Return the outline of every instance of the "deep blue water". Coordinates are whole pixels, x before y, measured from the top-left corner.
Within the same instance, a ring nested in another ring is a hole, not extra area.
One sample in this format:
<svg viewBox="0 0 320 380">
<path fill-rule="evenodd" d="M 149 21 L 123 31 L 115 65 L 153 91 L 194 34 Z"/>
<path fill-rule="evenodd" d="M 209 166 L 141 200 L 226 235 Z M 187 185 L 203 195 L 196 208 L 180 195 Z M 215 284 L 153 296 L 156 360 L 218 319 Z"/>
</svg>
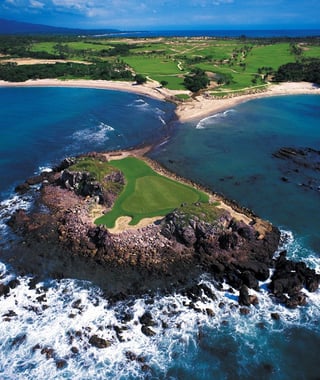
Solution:
<svg viewBox="0 0 320 380">
<path fill-rule="evenodd" d="M 94 89 L 56 88 L 0 88 L 0 95 L 1 104 L 0 111 L 0 131 L 1 135 L 0 144 L 0 200 L 1 193 L 11 189 L 13 185 L 31 175 L 41 167 L 58 163 L 64 157 L 94 150 L 100 151 L 134 147 L 139 144 L 146 144 L 151 143 L 167 135 L 168 131 L 167 122 L 172 118 L 174 108 L 172 104 L 159 102 L 152 99 L 127 93 Z"/>
<path fill-rule="evenodd" d="M 117 33 L 107 33 L 106 36 L 115 36 L 140 38 L 165 37 L 200 37 L 204 36 L 211 37 L 219 37 L 236 38 L 245 36 L 249 38 L 262 38 L 285 37 L 301 37 L 320 36 L 320 29 L 283 29 L 279 30 L 275 29 L 267 30 L 262 29 L 254 30 L 248 30 L 244 29 L 236 30 L 214 30 L 210 29 L 208 30 L 171 30 L 149 31 L 132 31 Z"/>
<path fill-rule="evenodd" d="M 147 296 L 112 305 L 93 284 L 72 279 L 57 281 L 49 280 L 33 289 L 28 286 L 29 276 L 20 277 L 20 285 L 10 291 L 9 297 L 0 297 L 0 379 L 47 379 L 49 374 L 51 379 L 196 379 L 200 380 L 213 379 L 319 379 L 320 329 L 320 292 L 310 294 L 308 307 L 289 310 L 273 302 L 267 293 L 265 284 L 261 284 L 258 307 L 251 309 L 250 316 L 241 316 L 237 308 L 237 292 L 232 293 L 228 287 L 219 291 L 213 288 L 212 278 L 204 276 L 199 280 L 212 287 L 217 297 L 216 301 L 205 298 L 196 305 L 203 312 L 197 312 L 188 306 L 188 299 L 180 295 L 156 296 L 153 301 Z M 288 253 L 291 257 L 304 260 L 319 271 L 320 192 L 304 190 L 298 183 L 304 180 L 302 172 L 285 183 L 280 179 L 288 169 L 285 163 L 274 158 L 271 154 L 281 146 L 311 147 L 320 149 L 320 96 L 295 96 L 271 98 L 251 101 L 226 112 L 192 123 L 175 125 L 174 134 L 168 124 L 173 118 L 173 105 L 136 95 L 102 90 L 55 88 L 2 88 L 0 92 L 0 191 L 2 203 L 0 211 L 12 207 L 28 207 L 28 199 L 20 198 L 11 199 L 14 186 L 43 167 L 52 166 L 63 157 L 88 151 L 124 148 L 145 142 L 153 142 L 171 134 L 170 140 L 156 148 L 151 155 L 171 169 L 226 195 L 271 221 L 282 228 Z M 142 334 L 139 318 L 148 309 L 159 324 L 153 328 L 157 333 L 152 339 Z M 111 348 L 98 350 L 88 344 L 88 336 L 96 334 L 112 342 Z M 33 348 L 38 344 L 54 349 L 55 358 L 66 360 L 66 366 L 58 370 L 54 359 L 47 359 L 40 349 Z M 123 341 L 119 341 L 112 326 L 122 326 L 121 317 L 124 312 L 132 314 L 132 319 L 125 326 Z M 7 283 L 14 275 L 10 267 L 0 262 L 0 280 Z M 40 308 L 37 299 L 43 292 L 42 286 L 47 287 L 45 307 Z M 143 358 L 148 370 L 143 370 L 141 362 L 128 359 L 128 352 Z M 281 315 L 280 321 L 274 321 L 270 315 L 275 312 Z M 81 299 L 81 309 L 75 309 L 72 304 Z M 215 313 L 214 317 L 207 316 L 208 307 Z"/>
</svg>

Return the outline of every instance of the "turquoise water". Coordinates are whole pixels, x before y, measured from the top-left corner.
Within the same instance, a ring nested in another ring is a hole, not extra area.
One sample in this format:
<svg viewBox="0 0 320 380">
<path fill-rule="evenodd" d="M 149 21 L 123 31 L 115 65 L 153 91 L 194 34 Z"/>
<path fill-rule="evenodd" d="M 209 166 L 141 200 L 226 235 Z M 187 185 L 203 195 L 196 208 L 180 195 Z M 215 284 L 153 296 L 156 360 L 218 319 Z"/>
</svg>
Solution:
<svg viewBox="0 0 320 380">
<path fill-rule="evenodd" d="M 309 294 L 309 303 L 307 307 L 290 310 L 274 303 L 268 294 L 266 284 L 260 284 L 259 305 L 251 310 L 249 316 L 241 316 L 237 307 L 238 293 L 227 287 L 216 291 L 212 278 L 205 275 L 198 280 L 212 289 L 218 299 L 209 299 L 205 296 L 195 305 L 201 312 L 189 307 L 190 300 L 179 294 L 139 297 L 113 305 L 94 284 L 70 279 L 57 281 L 49 279 L 33 288 L 28 287 L 30 276 L 19 276 L 20 284 L 5 297 L 0 297 L 0 379 L 47 379 L 49 374 L 51 379 L 193 379 L 197 380 L 226 379 L 319 379 L 320 329 L 320 292 Z M 272 157 L 273 152 L 283 146 L 311 147 L 320 149 L 320 96 L 291 96 L 251 101 L 226 112 L 192 123 L 175 126 L 173 135 L 155 149 L 151 155 L 172 170 L 222 193 L 253 210 L 282 228 L 284 240 L 283 246 L 291 257 L 302 259 L 320 271 L 319 246 L 319 192 L 303 189 L 298 183 L 304 180 L 302 173 L 290 177 L 289 183 L 280 180 L 288 169 L 287 164 Z M 0 213 L 2 220 L 11 209 L 30 206 L 28 197 L 13 197 L 12 190 L 16 184 L 43 167 L 51 166 L 65 156 L 88 151 L 131 147 L 141 143 L 161 140 L 172 132 L 173 105 L 135 95 L 101 90 L 54 88 L 0 88 L 0 190 L 1 198 Z M 139 319 L 147 309 L 156 321 L 154 338 L 147 337 L 142 333 Z M 99 350 L 87 343 L 93 333 L 111 341 L 111 347 Z M 9 264 L 0 262 L 0 278 L 5 284 L 15 276 Z M 47 359 L 37 346 L 54 349 L 54 357 Z M 121 341 L 115 332 L 114 326 L 124 327 Z M 59 359 L 65 360 L 65 365 L 58 369 L 55 362 Z M 37 299 L 43 293 L 46 297 L 40 308 Z M 273 320 L 270 313 L 279 313 L 280 321 Z M 131 319 L 124 324 L 122 316 L 131 314 Z M 79 299 L 82 306 L 78 309 L 73 306 Z M 208 316 L 207 309 L 211 309 L 215 316 Z M 0 222 L 0 234 L 6 228 Z M 142 360 L 132 360 L 132 353 Z"/>
<path fill-rule="evenodd" d="M 285 183 L 281 178 L 288 175 L 289 164 L 272 156 L 280 147 L 308 147 L 320 150 L 320 96 L 289 96 L 260 99 L 248 102 L 226 112 L 192 123 L 180 126 L 167 144 L 160 146 L 152 156 L 170 169 L 201 183 L 253 210 L 262 217 L 285 229 L 289 229 L 300 236 L 304 244 L 320 253 L 320 219 L 315 214 L 315 210 L 320 210 L 320 189 L 309 190 L 299 185 L 312 175 L 320 187 L 320 171 L 310 173 L 305 170 L 289 175 L 290 181 Z"/>
</svg>

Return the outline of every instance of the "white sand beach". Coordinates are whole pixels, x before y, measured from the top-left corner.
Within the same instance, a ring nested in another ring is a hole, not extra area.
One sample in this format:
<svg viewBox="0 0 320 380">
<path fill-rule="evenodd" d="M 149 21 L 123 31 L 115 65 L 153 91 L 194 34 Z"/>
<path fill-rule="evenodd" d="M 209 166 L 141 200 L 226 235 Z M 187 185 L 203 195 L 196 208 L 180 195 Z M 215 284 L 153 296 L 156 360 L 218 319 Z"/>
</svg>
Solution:
<svg viewBox="0 0 320 380">
<path fill-rule="evenodd" d="M 219 99 L 204 94 L 183 102 L 178 103 L 176 110 L 176 114 L 180 121 L 184 122 L 194 119 L 199 119 L 231 108 L 238 104 L 245 102 L 252 99 L 274 96 L 301 94 L 316 94 L 320 95 L 320 87 L 311 83 L 305 82 L 287 82 L 285 83 L 269 85 L 265 91 L 244 95 L 237 95 Z M 0 87 L 69 87 L 90 88 L 116 90 L 134 93 L 152 97 L 161 100 L 169 100 L 177 94 L 185 93 L 190 95 L 190 91 L 172 90 L 161 87 L 158 82 L 150 81 L 142 85 L 138 85 L 134 82 L 120 81 L 90 80 L 70 80 L 48 79 L 43 79 L 39 80 L 30 80 L 23 82 L 10 82 L 0 81 Z"/>
</svg>

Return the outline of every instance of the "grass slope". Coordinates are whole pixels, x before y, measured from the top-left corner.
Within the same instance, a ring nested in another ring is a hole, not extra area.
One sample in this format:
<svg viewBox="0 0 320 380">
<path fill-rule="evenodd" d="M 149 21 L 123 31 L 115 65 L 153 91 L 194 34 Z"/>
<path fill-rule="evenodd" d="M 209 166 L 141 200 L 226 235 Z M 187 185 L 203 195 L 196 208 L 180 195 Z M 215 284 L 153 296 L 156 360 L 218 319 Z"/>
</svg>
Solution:
<svg viewBox="0 0 320 380">
<path fill-rule="evenodd" d="M 132 218 L 130 224 L 135 226 L 141 219 L 159 216 L 163 216 L 170 212 L 181 205 L 181 203 L 208 202 L 208 196 L 204 193 L 196 189 L 158 174 L 143 161 L 133 157 L 128 157 L 123 159 L 110 161 L 110 164 L 124 173 L 126 180 L 126 186 L 116 201 L 111 211 L 96 220 L 95 224 L 102 224 L 109 228 L 113 228 L 118 217 L 124 216 L 128 216 Z"/>
</svg>

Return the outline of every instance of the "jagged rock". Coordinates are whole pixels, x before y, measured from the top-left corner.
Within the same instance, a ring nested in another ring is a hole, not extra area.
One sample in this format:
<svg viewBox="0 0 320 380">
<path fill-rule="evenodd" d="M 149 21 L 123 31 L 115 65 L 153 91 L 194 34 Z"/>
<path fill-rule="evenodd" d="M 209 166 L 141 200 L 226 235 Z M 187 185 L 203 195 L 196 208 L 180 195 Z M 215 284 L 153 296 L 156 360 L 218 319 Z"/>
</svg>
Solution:
<svg viewBox="0 0 320 380">
<path fill-rule="evenodd" d="M 249 271 L 246 271 L 241 274 L 241 278 L 244 284 L 249 288 L 253 289 L 258 290 L 259 286 L 258 280 L 256 278 L 253 273 Z"/>
<path fill-rule="evenodd" d="M 105 339 L 101 338 L 96 335 L 94 335 L 90 337 L 89 342 L 92 346 L 102 349 L 103 348 L 107 348 L 111 346 L 111 342 Z"/>
<path fill-rule="evenodd" d="M 24 194 L 30 190 L 30 185 L 26 182 L 20 184 L 15 187 L 15 192 L 19 193 L 20 194 Z"/>
<path fill-rule="evenodd" d="M 280 315 L 277 313 L 271 313 L 271 317 L 272 319 L 277 321 L 280 320 Z"/>
<path fill-rule="evenodd" d="M 196 242 L 197 240 L 194 229 L 191 227 L 187 227 L 183 229 L 182 232 L 181 236 L 183 241 L 187 247 L 189 247 L 193 246 Z"/>
<path fill-rule="evenodd" d="M 46 359 L 50 359 L 54 357 L 55 352 L 53 348 L 45 347 L 41 349 L 41 354 L 46 356 Z"/>
<path fill-rule="evenodd" d="M 100 252 L 102 254 L 107 254 L 114 251 L 114 246 L 111 235 L 110 234 L 103 226 L 99 226 L 94 228 L 89 229 L 87 234 L 91 241 L 94 245 Z"/>
<path fill-rule="evenodd" d="M 267 265 L 260 261 L 256 261 L 250 260 L 249 261 L 241 262 L 237 263 L 236 266 L 238 269 L 244 272 L 248 272 L 252 273 L 257 280 L 262 281 L 266 281 L 269 277 L 270 274 L 269 269 Z M 253 286 L 248 286 L 251 287 Z"/>
<path fill-rule="evenodd" d="M 34 268 L 40 267 L 48 257 L 54 256 L 53 260 L 57 267 L 53 275 L 61 277 L 66 276 L 65 263 L 76 277 L 80 271 L 85 279 L 90 268 L 92 279 L 100 281 L 105 272 L 104 285 L 109 289 L 114 302 L 127 298 L 129 294 L 156 289 L 178 286 L 180 292 L 185 285 L 185 292 L 192 302 L 208 297 L 214 299 L 214 293 L 202 284 L 194 286 L 192 280 L 202 272 L 211 272 L 219 283 L 225 282 L 236 289 L 240 289 L 240 301 L 244 305 L 249 305 L 256 301 L 249 294 L 248 287 L 258 290 L 258 281 L 265 281 L 269 276 L 269 270 L 274 264 L 275 270 L 270 288 L 277 298 L 287 304 L 289 294 L 291 304 L 297 302 L 301 305 L 305 300 L 300 292 L 303 286 L 312 292 L 319 288 L 319 275 L 302 263 L 293 263 L 281 256 L 274 262 L 272 257 L 278 245 L 280 233 L 278 229 L 265 222 L 265 225 L 255 216 L 237 206 L 236 210 L 250 216 L 253 221 L 249 224 L 233 219 L 230 213 L 226 212 L 211 223 L 198 216 L 188 215 L 183 207 L 167 215 L 160 224 L 149 226 L 136 231 L 126 231 L 120 234 L 111 234 L 103 226 L 93 226 L 89 211 L 97 195 L 101 202 L 112 202 L 114 195 L 105 192 L 104 187 L 86 172 L 71 172 L 70 167 L 76 160 L 71 159 L 65 161 L 47 177 L 50 184 L 41 187 L 37 205 L 40 210 L 42 205 L 46 206 L 45 213 L 18 211 L 7 223 L 23 237 L 24 244 L 21 251 L 29 250 L 34 257 L 34 245 L 37 244 L 39 256 L 35 263 Z M 116 171 L 107 175 L 103 180 L 124 183 L 122 172 Z M 148 319 L 146 314 L 141 321 L 144 328 L 152 326 L 152 316 Z M 265 234 L 260 232 L 258 237 L 256 222 L 260 228 L 265 226 Z M 80 261 L 83 268 L 73 269 Z M 28 182 L 33 183 L 41 178 L 33 178 Z M 30 264 L 30 254 L 26 262 Z M 46 269 L 51 270 L 50 263 Z"/>
<path fill-rule="evenodd" d="M 66 360 L 62 359 L 57 359 L 56 361 L 56 365 L 57 369 L 62 369 L 66 367 L 67 367 L 68 364 Z"/>
<path fill-rule="evenodd" d="M 2 283 L 0 283 L 0 296 L 4 296 L 8 295 L 10 291 L 10 287 L 9 286 Z"/>
<path fill-rule="evenodd" d="M 154 336 L 157 334 L 154 331 L 147 326 L 145 325 L 144 324 L 141 328 L 142 333 L 147 336 L 150 337 Z"/>
<path fill-rule="evenodd" d="M 151 326 L 155 326 L 156 324 L 150 312 L 148 311 L 146 311 L 139 319 L 139 320 L 142 325 Z"/>
<path fill-rule="evenodd" d="M 74 157 L 67 157 L 57 166 L 53 168 L 53 171 L 56 172 L 61 172 L 69 167 L 74 164 L 75 164 L 76 160 Z"/>
<path fill-rule="evenodd" d="M 295 293 L 286 299 L 285 305 L 289 308 L 295 308 L 299 306 L 305 306 L 307 303 L 307 297 L 305 293 L 301 292 L 297 292 Z"/>
<path fill-rule="evenodd" d="M 257 235 L 257 233 L 254 229 L 254 228 L 246 224 L 242 221 L 237 221 L 234 219 L 232 219 L 229 225 L 229 228 L 233 229 L 231 230 L 238 233 L 237 234 L 245 239 L 250 241 L 256 239 Z"/>
<path fill-rule="evenodd" d="M 280 254 L 275 263 L 275 270 L 270 283 L 270 289 L 280 302 L 291 308 L 306 304 L 307 298 L 305 294 L 301 291 L 304 287 L 311 291 L 315 291 L 318 289 L 320 281 L 320 276 L 314 270 L 309 268 L 302 262 L 294 262 L 286 259 L 286 252 L 284 251 L 280 253 Z"/>
<path fill-rule="evenodd" d="M 220 235 L 218 239 L 219 243 L 219 247 L 224 250 L 228 250 L 233 249 L 237 246 L 238 242 L 238 237 L 236 233 L 224 233 Z"/>
<path fill-rule="evenodd" d="M 241 286 L 239 294 L 239 301 L 238 301 L 240 305 L 245 306 L 249 306 L 251 305 L 249 293 L 248 287 L 246 285 L 242 285 L 244 286 Z"/>
</svg>

